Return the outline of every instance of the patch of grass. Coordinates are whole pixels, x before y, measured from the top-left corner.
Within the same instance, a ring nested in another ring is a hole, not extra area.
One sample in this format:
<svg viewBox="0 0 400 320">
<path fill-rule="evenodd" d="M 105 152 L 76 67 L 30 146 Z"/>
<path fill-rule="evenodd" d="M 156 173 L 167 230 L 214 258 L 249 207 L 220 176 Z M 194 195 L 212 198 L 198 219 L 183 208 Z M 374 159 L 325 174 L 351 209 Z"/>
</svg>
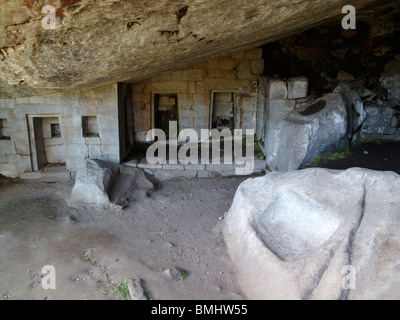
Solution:
<svg viewBox="0 0 400 320">
<path fill-rule="evenodd" d="M 188 274 L 187 276 L 186 272 L 182 271 L 180 273 L 179 271 L 178 278 L 181 280 L 185 280 L 183 279 L 187 278 Z"/>
<path fill-rule="evenodd" d="M 0 207 L 0 213 L 12 208 L 17 205 L 17 203 L 12 201 L 8 201 L 10 202 L 6 202 L 8 203 Z"/>
<path fill-rule="evenodd" d="M 351 146 L 360 146 L 371 143 L 377 144 L 381 145 L 382 143 L 386 141 L 387 140 L 384 140 L 382 136 L 376 139 L 370 139 L 362 140 L 358 140 L 352 143 Z"/>
<path fill-rule="evenodd" d="M 115 292 L 120 295 L 120 300 L 131 300 L 131 296 L 130 296 L 128 287 L 127 282 L 128 281 L 121 281 L 117 283 L 116 282 L 114 289 Z"/>
<path fill-rule="evenodd" d="M 349 148 L 347 146 L 346 149 L 342 152 L 337 152 L 331 155 L 319 157 L 317 157 L 312 160 L 305 165 L 307 166 L 312 165 L 316 165 L 320 163 L 322 161 L 329 160 L 333 160 L 342 159 L 346 158 L 346 152 L 350 151 L 349 150 Z"/>
<path fill-rule="evenodd" d="M 83 251 L 82 256 L 83 261 L 87 262 L 91 262 L 93 264 L 94 261 L 91 259 L 90 254 L 94 252 L 94 250 L 92 249 L 87 249 Z"/>
<path fill-rule="evenodd" d="M 398 143 L 400 142 L 399 140 L 391 139 L 384 139 L 382 135 L 381 137 L 374 139 L 364 139 L 366 140 L 361 139 L 356 141 L 351 144 L 351 146 L 364 146 L 367 144 L 376 144 L 381 145 L 387 142 L 394 142 Z"/>
</svg>

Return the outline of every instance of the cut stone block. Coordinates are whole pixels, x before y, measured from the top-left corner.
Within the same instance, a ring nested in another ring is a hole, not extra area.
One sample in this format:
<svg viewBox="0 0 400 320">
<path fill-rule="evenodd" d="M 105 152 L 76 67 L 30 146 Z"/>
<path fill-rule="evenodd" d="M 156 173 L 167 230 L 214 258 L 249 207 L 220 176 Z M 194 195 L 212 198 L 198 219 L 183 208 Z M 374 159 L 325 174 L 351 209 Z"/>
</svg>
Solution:
<svg viewBox="0 0 400 320">
<path fill-rule="evenodd" d="M 37 180 L 42 178 L 42 172 L 40 171 L 36 171 L 34 172 L 24 173 L 20 174 L 20 178 L 26 180 Z"/>
<path fill-rule="evenodd" d="M 264 70 L 264 60 L 260 60 L 262 59 L 258 60 L 253 60 L 252 59 L 250 69 L 251 67 L 251 73 L 254 74 L 262 74 Z"/>
<path fill-rule="evenodd" d="M 206 165 L 206 169 L 207 171 L 211 171 L 220 172 L 220 173 L 225 170 L 230 170 L 234 169 L 233 166 L 233 164 L 226 164 L 220 163 L 222 164 L 208 164 Z"/>
<path fill-rule="evenodd" d="M 169 171 L 163 170 L 155 170 L 154 174 L 155 178 L 161 181 L 171 180 L 180 179 L 193 179 L 197 177 L 197 171 L 190 171 L 186 170 L 182 171 L 178 170 L 167 170 Z"/>
<path fill-rule="evenodd" d="M 44 168 L 41 174 L 41 180 L 45 182 L 52 182 L 69 181 L 71 178 L 70 172 L 63 166 L 53 166 L 55 167 Z"/>
<path fill-rule="evenodd" d="M 247 59 L 253 59 L 251 60 L 261 59 L 262 57 L 262 48 L 253 48 L 255 49 L 246 50 L 244 53 L 244 58 Z"/>
<path fill-rule="evenodd" d="M 186 164 L 184 167 L 185 170 L 191 170 L 200 171 L 204 171 L 206 166 L 205 164 Z"/>
<path fill-rule="evenodd" d="M 101 157 L 103 155 L 101 149 L 100 145 L 89 145 L 88 147 L 89 153 L 89 157 L 94 158 Z"/>
<path fill-rule="evenodd" d="M 287 99 L 288 95 L 288 90 L 285 81 L 278 79 L 271 79 L 268 81 L 267 90 L 267 97 L 271 100 L 282 100 Z"/>
<path fill-rule="evenodd" d="M 19 175 L 17 171 L 16 166 L 14 163 L 0 163 L 0 174 L 4 175 L 4 176 L 13 178 L 17 178 Z"/>
<path fill-rule="evenodd" d="M 308 89 L 308 79 L 305 77 L 294 77 L 288 79 L 288 98 L 290 99 L 294 99 L 303 98 L 307 97 Z"/>
<path fill-rule="evenodd" d="M 162 167 L 163 170 L 179 170 L 183 171 L 184 169 L 184 165 L 180 164 L 163 164 Z"/>
<path fill-rule="evenodd" d="M 182 76 L 184 81 L 198 81 L 203 80 L 203 69 L 192 69 L 188 70 L 183 70 L 182 72 Z"/>
<path fill-rule="evenodd" d="M 0 140 L 0 156 L 11 155 L 15 155 L 16 153 L 15 145 L 14 141 L 8 140 Z"/>
</svg>

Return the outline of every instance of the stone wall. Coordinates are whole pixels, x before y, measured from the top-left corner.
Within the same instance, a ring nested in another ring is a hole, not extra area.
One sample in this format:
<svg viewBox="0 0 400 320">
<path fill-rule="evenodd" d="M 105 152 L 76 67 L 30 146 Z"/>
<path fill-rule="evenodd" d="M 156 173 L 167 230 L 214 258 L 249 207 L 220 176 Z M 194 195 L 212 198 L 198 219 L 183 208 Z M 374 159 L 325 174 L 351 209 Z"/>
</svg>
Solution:
<svg viewBox="0 0 400 320">
<path fill-rule="evenodd" d="M 68 170 L 75 171 L 85 158 L 93 157 L 108 161 L 120 163 L 120 160 L 117 83 L 95 89 L 70 91 L 61 93 L 32 97 L 0 100 L 0 117 L 2 125 L 7 127 L 2 130 L 4 136 L 0 140 L 0 174 L 11 177 L 17 177 L 21 174 L 38 170 L 44 163 L 59 162 L 65 162 Z M 83 129 L 83 123 L 87 120 L 92 130 L 98 132 L 89 132 Z M 38 154 L 44 151 L 46 155 L 46 160 Z"/>
<path fill-rule="evenodd" d="M 264 65 L 261 48 L 243 51 L 227 56 L 217 58 L 192 65 L 183 69 L 167 72 L 143 81 L 132 84 L 132 98 L 134 118 L 135 140 L 144 142 L 147 131 L 154 128 L 154 94 L 177 94 L 179 123 L 179 130 L 186 128 L 193 128 L 198 130 L 210 128 L 210 118 L 212 114 L 212 107 L 213 93 L 224 92 L 232 92 L 234 96 L 234 116 L 235 128 L 248 129 L 256 129 L 257 95 L 257 82 L 259 75 L 263 73 Z"/>
</svg>

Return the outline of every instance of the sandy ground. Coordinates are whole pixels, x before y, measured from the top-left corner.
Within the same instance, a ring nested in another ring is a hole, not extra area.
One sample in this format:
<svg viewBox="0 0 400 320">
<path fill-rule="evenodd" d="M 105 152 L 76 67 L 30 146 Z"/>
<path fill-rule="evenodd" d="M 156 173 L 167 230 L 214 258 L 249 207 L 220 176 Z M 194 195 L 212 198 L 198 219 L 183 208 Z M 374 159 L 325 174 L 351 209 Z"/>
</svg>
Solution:
<svg viewBox="0 0 400 320">
<path fill-rule="evenodd" d="M 74 182 L 50 183 L 5 179 L 0 179 L 0 299 L 100 300 L 121 298 L 121 291 L 117 291 L 117 285 L 129 279 L 140 280 L 146 294 L 149 298 L 162 300 L 171 299 L 216 299 L 236 300 L 245 299 L 236 282 L 236 276 L 219 228 L 220 217 L 229 209 L 237 187 L 246 178 L 232 177 L 165 182 L 148 196 L 134 202 L 124 210 L 104 210 L 89 208 L 74 209 L 69 207 L 68 202 Z M 45 264 L 54 266 L 56 273 L 56 289 L 43 289 L 42 284 L 42 268 Z M 180 267 L 188 277 L 178 280 L 168 278 L 162 272 L 171 267 Z"/>
</svg>

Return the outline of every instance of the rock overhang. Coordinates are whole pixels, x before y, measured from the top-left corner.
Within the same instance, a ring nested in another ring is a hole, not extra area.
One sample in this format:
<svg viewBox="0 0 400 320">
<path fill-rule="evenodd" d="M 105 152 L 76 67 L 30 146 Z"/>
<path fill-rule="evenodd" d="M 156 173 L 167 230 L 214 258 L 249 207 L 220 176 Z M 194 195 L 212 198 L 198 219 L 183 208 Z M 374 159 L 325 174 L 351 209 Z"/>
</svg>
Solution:
<svg viewBox="0 0 400 320">
<path fill-rule="evenodd" d="M 279 0 L 274 2 L 256 1 L 184 1 L 176 3 L 153 1 L 142 2 L 122 0 L 116 1 L 71 0 L 49 1 L 56 9 L 56 30 L 44 30 L 41 23 L 44 16 L 41 5 L 34 1 L 19 0 L 2 6 L 0 11 L 2 34 L 0 38 L 0 99 L 23 97 L 84 88 L 92 88 L 116 82 L 135 82 L 169 70 L 178 69 L 197 62 L 270 42 L 329 21 L 341 21 L 342 16 L 341 9 L 347 1 L 295 1 Z M 395 0 L 383 4 L 375 0 L 360 0 L 355 5 L 358 19 L 374 18 L 398 11 L 399 5 Z"/>
</svg>

